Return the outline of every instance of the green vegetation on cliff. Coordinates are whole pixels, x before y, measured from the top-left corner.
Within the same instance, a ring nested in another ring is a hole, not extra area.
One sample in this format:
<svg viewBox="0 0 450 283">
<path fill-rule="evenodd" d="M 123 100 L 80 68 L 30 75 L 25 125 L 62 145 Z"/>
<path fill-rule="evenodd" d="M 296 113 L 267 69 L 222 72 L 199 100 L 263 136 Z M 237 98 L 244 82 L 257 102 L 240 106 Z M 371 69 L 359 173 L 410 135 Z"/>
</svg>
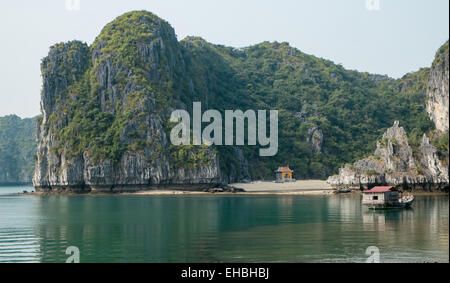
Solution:
<svg viewBox="0 0 450 283">
<path fill-rule="evenodd" d="M 67 156 L 74 157 L 86 152 L 97 160 L 109 159 L 117 163 L 125 152 L 142 151 L 150 147 L 168 152 L 174 166 L 195 166 L 208 160 L 205 149 L 163 146 L 161 140 L 149 138 L 155 132 L 168 130 L 170 110 L 185 106 L 189 111 L 194 101 L 201 101 L 205 108 L 223 111 L 229 109 L 279 109 L 279 154 L 272 158 L 259 158 L 256 147 L 243 147 L 243 153 L 248 162 L 252 178 L 272 178 L 274 170 L 280 165 L 288 164 L 296 171 L 296 178 L 324 178 L 336 172 L 343 164 L 365 157 L 375 149 L 377 138 L 397 119 L 415 139 L 434 128 L 425 110 L 425 92 L 429 69 L 422 69 L 397 80 L 382 76 L 348 70 L 332 62 L 303 53 L 285 43 L 266 42 L 242 49 L 214 45 L 196 37 L 189 37 L 179 42 L 169 24 L 150 13 L 141 11 L 125 14 L 106 26 L 91 47 L 79 43 L 70 49 L 66 67 L 62 66 L 61 78 L 67 78 L 67 88 L 60 91 L 56 110 L 47 122 L 58 141 L 54 152 L 60 154 L 65 151 Z M 218 151 L 225 173 L 242 163 L 231 148 L 219 146 Z M 164 129 L 147 129 L 152 126 L 149 117 L 162 122 Z"/>
<path fill-rule="evenodd" d="M 68 80 L 68 87 L 59 94 L 66 99 L 52 115 L 48 122 L 59 142 L 57 147 L 52 149 L 60 155 L 64 150 L 67 157 L 72 158 L 81 154 L 86 151 L 97 161 L 110 158 L 116 164 L 126 151 L 142 150 L 148 144 L 135 133 L 128 134 L 134 141 L 128 144 L 123 143 L 126 126 L 133 120 L 137 120 L 149 111 L 141 104 L 145 97 L 151 94 L 157 94 L 156 98 L 160 108 L 167 107 L 167 86 L 162 86 L 163 77 L 159 82 L 152 81 L 145 75 L 149 70 L 149 64 L 139 55 L 138 44 L 152 42 L 153 30 L 160 27 L 154 25 L 164 25 L 169 35 L 171 27 L 151 14 L 142 12 L 127 14 L 119 18 L 113 23 L 107 25 L 91 47 L 77 42 L 72 42 L 69 54 L 77 54 L 81 59 L 77 63 L 84 67 L 75 81 Z M 140 87 L 127 94 L 127 101 L 115 101 L 112 92 L 118 90 L 122 91 L 130 81 Z M 106 76 L 110 75 L 113 68 L 118 70 L 112 78 L 108 77 L 108 82 L 114 84 L 115 88 L 105 88 L 98 81 L 104 72 L 108 72 Z M 85 59 L 92 56 L 96 59 L 92 66 Z M 105 70 L 98 69 L 107 63 L 109 69 Z M 60 121 L 68 119 L 70 123 L 61 125 Z M 163 61 L 159 63 L 162 67 L 168 63 Z M 66 60 L 68 66 L 72 65 L 71 60 Z M 101 95 L 105 102 L 102 106 Z M 60 68 L 64 70 L 68 68 L 64 66 Z M 166 77 L 165 82 L 171 83 Z M 61 47 L 57 44 L 54 48 Z"/>
<path fill-rule="evenodd" d="M 185 49 L 185 57 L 192 62 L 193 70 L 189 74 L 193 77 L 195 91 L 189 96 L 209 103 L 208 107 L 216 109 L 279 109 L 280 115 L 279 154 L 272 158 L 258 158 L 255 150 L 246 147 L 247 155 L 251 160 L 251 174 L 257 178 L 271 178 L 274 170 L 281 164 L 288 164 L 295 169 L 297 178 L 323 178 L 335 172 L 343 163 L 362 158 L 375 149 L 377 137 L 396 120 L 400 120 L 413 135 L 420 136 L 425 132 L 434 128 L 425 110 L 425 92 L 429 69 L 422 69 L 417 72 L 409 74 L 399 80 L 348 70 L 329 61 L 305 54 L 285 43 L 273 43 L 265 42 L 242 50 L 212 45 L 198 38 L 188 38 L 181 42 Z M 316 150 L 309 137 L 311 128 L 318 128 L 324 134 L 320 150 Z M 202 93 L 210 93 L 208 97 L 198 95 Z M 225 159 L 231 155 L 224 154 Z"/>
<path fill-rule="evenodd" d="M 448 41 L 442 46 L 441 46 L 436 55 L 433 64 L 433 66 L 442 66 L 444 63 L 446 56 L 448 59 L 449 49 L 449 41 Z"/>
</svg>

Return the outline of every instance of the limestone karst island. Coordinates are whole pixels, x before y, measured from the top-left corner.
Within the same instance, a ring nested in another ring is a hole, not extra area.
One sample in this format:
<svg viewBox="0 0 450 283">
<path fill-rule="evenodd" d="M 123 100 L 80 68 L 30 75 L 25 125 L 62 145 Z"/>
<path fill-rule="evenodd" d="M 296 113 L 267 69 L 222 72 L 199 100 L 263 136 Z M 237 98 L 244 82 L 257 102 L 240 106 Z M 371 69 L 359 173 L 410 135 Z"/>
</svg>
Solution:
<svg viewBox="0 0 450 283">
<path fill-rule="evenodd" d="M 339 172 L 338 176 L 329 177 L 329 184 L 336 187 L 367 188 L 377 185 L 390 185 L 415 190 L 448 191 L 448 41 L 439 49 L 432 65 L 398 79 L 347 70 L 332 62 L 303 53 L 287 43 L 267 42 L 240 49 L 212 44 L 198 37 L 189 37 L 179 41 L 169 23 L 149 12 L 128 12 L 105 26 L 92 45 L 74 41 L 53 45 L 41 65 L 43 84 L 41 97 L 42 115 L 37 118 L 37 150 L 33 184 L 38 192 L 129 192 L 160 189 L 203 190 L 231 184 L 259 180 L 275 180 L 277 167 L 288 165 L 295 171 L 295 180 L 324 179 Z M 203 108 L 224 111 L 230 109 L 277 109 L 279 113 L 279 152 L 274 158 L 259 157 L 257 146 L 173 146 L 170 142 L 170 113 L 178 108 L 192 112 L 192 103 L 201 101 Z M 35 162 L 30 156 L 28 162 L 19 162 L 17 167 L 2 166 L 1 183 L 21 183 L 32 179 L 28 168 Z"/>
<path fill-rule="evenodd" d="M 427 64 L 396 78 L 357 70 L 314 54 L 339 54 L 342 43 L 309 52 L 315 46 L 304 30 L 301 17 L 292 17 L 292 24 L 304 38 L 305 47 L 298 43 L 266 41 L 239 48 L 211 42 L 204 23 L 200 33 L 206 37 L 186 36 L 187 19 L 174 12 L 168 19 L 175 25 L 156 15 L 168 14 L 142 10 L 110 15 L 104 23 L 98 11 L 81 1 L 81 6 L 70 6 L 60 27 L 79 25 L 91 32 L 91 40 L 75 40 L 76 36 L 54 36 L 45 56 L 32 64 L 37 69 L 40 63 L 41 89 L 32 96 L 40 99 L 40 115 L 22 119 L 18 113 L 0 117 L 0 262 L 246 262 L 448 262 L 449 122 L 449 43 L 444 29 L 424 34 L 417 32 L 417 44 L 432 40 L 437 44 L 426 54 Z M 370 21 L 382 26 L 389 17 L 387 4 L 380 9 L 370 6 L 363 12 L 371 15 L 352 19 L 351 30 L 336 28 L 336 39 L 350 33 L 355 37 L 362 36 L 361 26 Z M 372 54 L 384 62 L 387 73 L 394 64 L 388 52 L 408 36 L 383 28 L 387 38 L 395 38 L 396 42 L 379 48 L 387 54 Z M 59 21 L 47 12 L 39 12 L 42 26 L 51 19 L 53 26 Z M 289 19 L 273 15 L 273 25 L 277 26 Z M 0 92 L 0 104 L 8 103 L 9 95 Z M 254 24 L 241 29 L 244 36 L 246 30 L 264 28 Z M 199 21 L 204 18 L 189 9 L 190 17 Z M 308 28 L 318 34 L 319 24 L 312 22 Z M 356 40 L 347 44 L 349 50 L 357 52 Z M 185 274 L 194 277 L 201 273 L 189 269 Z M 312 15 L 323 15 L 317 9 L 310 7 Z M 20 34 L 12 23 L 3 25 Z M 334 25 L 321 17 L 327 27 Z M 267 41 L 274 38 L 268 29 Z M 333 18 L 340 23 L 348 20 Z"/>
</svg>

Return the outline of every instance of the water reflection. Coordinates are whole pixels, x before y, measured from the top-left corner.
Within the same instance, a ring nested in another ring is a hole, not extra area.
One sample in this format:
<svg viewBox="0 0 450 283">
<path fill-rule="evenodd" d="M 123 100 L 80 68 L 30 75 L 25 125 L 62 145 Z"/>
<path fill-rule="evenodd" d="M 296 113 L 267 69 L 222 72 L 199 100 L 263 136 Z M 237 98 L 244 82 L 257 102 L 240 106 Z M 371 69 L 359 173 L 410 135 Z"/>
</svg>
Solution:
<svg viewBox="0 0 450 283">
<path fill-rule="evenodd" d="M 412 210 L 380 211 L 371 211 L 361 205 L 360 197 L 345 196 L 154 196 L 150 197 L 49 197 L 45 198 L 17 197 L 0 198 L 0 261 L 25 260 L 48 262 L 66 262 L 65 249 L 70 246 L 76 246 L 80 249 L 82 262 L 365 262 L 365 249 L 370 246 L 378 246 L 382 253 L 381 260 L 385 262 L 448 261 L 448 196 L 419 196 Z M 14 242 L 13 235 L 20 241 Z"/>
<path fill-rule="evenodd" d="M 7 188 L 1 192 L 4 194 L 0 196 L 0 263 L 7 262 L 15 262 L 32 263 L 41 261 L 41 253 L 39 241 L 39 236 L 35 232 L 34 226 L 37 218 L 37 203 L 34 198 L 26 197 L 12 196 L 11 194 L 14 190 Z"/>
</svg>

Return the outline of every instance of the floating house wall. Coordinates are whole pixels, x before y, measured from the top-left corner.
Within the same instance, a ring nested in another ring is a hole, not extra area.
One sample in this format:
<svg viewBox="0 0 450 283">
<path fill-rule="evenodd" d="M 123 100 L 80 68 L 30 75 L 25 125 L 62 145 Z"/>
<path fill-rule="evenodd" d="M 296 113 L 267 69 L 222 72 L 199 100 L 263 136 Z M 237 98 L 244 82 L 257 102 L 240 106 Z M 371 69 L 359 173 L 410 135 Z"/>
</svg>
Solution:
<svg viewBox="0 0 450 283">
<path fill-rule="evenodd" d="M 363 194 L 363 204 L 381 205 L 386 204 L 393 204 L 393 203 L 398 201 L 399 199 L 399 193 L 394 191 L 394 192 L 390 191 L 389 192 L 379 193 L 367 193 Z"/>
<path fill-rule="evenodd" d="M 369 204 L 380 205 L 385 204 L 385 193 L 367 193 L 363 195 L 363 203 L 365 204 Z"/>
</svg>

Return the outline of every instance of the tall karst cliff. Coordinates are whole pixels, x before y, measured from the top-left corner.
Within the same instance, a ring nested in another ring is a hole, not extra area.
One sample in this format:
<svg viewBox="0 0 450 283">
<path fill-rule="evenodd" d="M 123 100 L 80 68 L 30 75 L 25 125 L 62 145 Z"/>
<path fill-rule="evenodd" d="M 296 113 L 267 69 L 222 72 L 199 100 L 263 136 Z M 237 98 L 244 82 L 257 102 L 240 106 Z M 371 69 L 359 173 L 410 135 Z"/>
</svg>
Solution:
<svg viewBox="0 0 450 283">
<path fill-rule="evenodd" d="M 174 30 L 168 23 L 149 12 L 139 11 L 124 14 L 106 26 L 91 46 L 75 41 L 53 45 L 42 63 L 43 88 L 41 98 L 42 120 L 39 120 L 37 164 L 33 184 L 41 190 L 112 191 L 129 191 L 167 186 L 197 189 L 239 180 L 272 179 L 276 168 L 288 164 L 295 170 L 296 178 L 324 178 L 336 172 L 341 165 L 366 156 L 376 148 L 376 139 L 396 120 L 400 120 L 408 132 L 414 132 L 417 138 L 434 127 L 426 111 L 426 86 L 429 70 L 425 69 L 396 80 L 383 76 L 346 70 L 330 61 L 305 54 L 286 43 L 267 42 L 240 49 L 211 44 L 198 37 L 188 37 L 178 42 Z M 173 146 L 168 139 L 172 125 L 168 119 L 174 109 L 184 109 L 192 113 L 192 102 L 202 102 L 203 110 L 216 109 L 222 113 L 226 110 L 279 110 L 279 151 L 275 157 L 259 157 L 259 146 Z"/>
<path fill-rule="evenodd" d="M 197 187 L 208 186 L 220 183 L 221 179 L 217 158 L 214 152 L 208 149 L 177 148 L 171 151 L 166 130 L 166 115 L 177 107 L 186 108 L 179 100 L 180 91 L 177 87 L 185 67 L 180 46 L 169 24 L 149 13 L 138 12 L 127 14 L 106 26 L 91 48 L 79 42 L 54 45 L 42 63 L 43 82 L 42 105 L 43 118 L 38 131 L 38 160 L 34 178 L 35 187 L 42 190 L 107 191 L 128 191 L 167 185 L 173 186 L 182 185 L 188 189 L 191 184 Z M 183 166 L 177 164 L 179 156 Z"/>
</svg>

